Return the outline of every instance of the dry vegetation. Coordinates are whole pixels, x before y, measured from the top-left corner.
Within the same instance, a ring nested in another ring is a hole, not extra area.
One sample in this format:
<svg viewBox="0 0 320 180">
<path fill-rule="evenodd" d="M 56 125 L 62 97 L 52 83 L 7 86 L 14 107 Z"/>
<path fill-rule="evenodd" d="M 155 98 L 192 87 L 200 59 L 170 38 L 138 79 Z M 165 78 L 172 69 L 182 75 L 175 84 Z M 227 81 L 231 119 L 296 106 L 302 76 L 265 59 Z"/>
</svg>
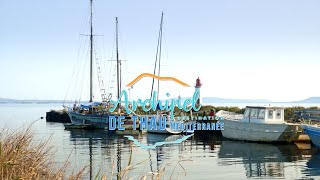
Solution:
<svg viewBox="0 0 320 180">
<path fill-rule="evenodd" d="M 54 161 L 54 149 L 49 144 L 50 139 L 45 141 L 36 140 L 33 133 L 30 125 L 25 129 L 16 130 L 12 132 L 4 129 L 0 130 L 0 179 L 48 179 L 52 180 L 69 179 L 88 179 L 88 168 L 77 169 L 76 171 L 69 167 L 71 165 L 67 160 L 63 163 L 58 163 Z M 173 176 L 177 166 L 180 166 L 184 170 L 179 161 L 177 162 L 176 166 L 171 174 L 165 174 L 166 165 L 160 168 L 160 169 L 154 172 L 149 172 L 145 174 L 130 177 L 130 171 L 137 168 L 142 164 L 146 162 L 145 161 L 135 164 L 132 163 L 132 146 L 130 146 L 130 153 L 128 163 L 122 170 L 121 172 L 115 172 L 114 162 L 111 168 L 110 167 L 104 170 L 100 170 L 96 173 L 92 179 L 151 179 L 159 180 L 164 178 L 164 174 L 170 179 L 177 179 Z M 185 171 L 184 175 L 186 175 Z"/>
<path fill-rule="evenodd" d="M 31 125 L 29 127 L 23 130 L 17 130 L 12 132 L 8 132 L 8 130 L 2 130 L 0 133 L 0 179 L 81 179 L 84 174 L 84 168 L 75 172 L 67 172 L 68 170 L 69 162 L 67 161 L 62 164 L 58 165 L 53 159 L 52 148 L 48 144 L 49 140 L 40 142 L 34 140 L 34 135 L 31 130 Z"/>
</svg>

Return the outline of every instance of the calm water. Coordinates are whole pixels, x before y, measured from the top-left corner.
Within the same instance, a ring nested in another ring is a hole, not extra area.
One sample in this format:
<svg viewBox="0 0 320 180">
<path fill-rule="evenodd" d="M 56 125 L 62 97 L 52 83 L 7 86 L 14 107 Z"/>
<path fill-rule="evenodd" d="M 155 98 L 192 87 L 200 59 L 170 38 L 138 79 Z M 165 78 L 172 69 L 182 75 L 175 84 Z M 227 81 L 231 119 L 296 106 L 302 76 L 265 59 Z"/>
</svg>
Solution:
<svg viewBox="0 0 320 180">
<path fill-rule="evenodd" d="M 36 122 L 33 127 L 37 139 L 46 139 L 52 136 L 51 144 L 55 147 L 57 161 L 62 162 L 68 157 L 72 163 L 72 167 L 76 169 L 88 165 L 88 178 L 96 175 L 99 170 L 110 173 L 111 169 L 114 172 L 123 170 L 128 165 L 131 153 L 132 155 L 132 165 L 136 166 L 129 172 L 128 177 L 134 177 L 135 180 L 144 175 L 151 177 L 151 173 L 165 168 L 165 175 L 164 179 L 169 179 L 172 175 L 172 179 L 245 179 L 249 178 L 278 179 L 320 179 L 320 152 L 315 149 L 301 150 L 296 144 L 286 145 L 260 144 L 235 141 L 225 140 L 218 136 L 205 133 L 201 134 L 197 134 L 180 144 L 165 145 L 154 149 L 143 149 L 135 145 L 121 135 L 112 132 L 97 130 L 92 131 L 80 130 L 64 130 L 63 124 L 57 123 L 46 123 L 44 118 Z M 0 128 L 5 126 L 10 129 L 14 129 L 38 119 L 41 116 L 45 117 L 45 112 L 51 109 L 60 109 L 61 106 L 53 104 L 0 104 Z M 151 145 L 158 141 L 163 141 L 178 138 L 174 136 L 148 134 L 133 135 L 137 139 L 142 143 Z"/>
</svg>

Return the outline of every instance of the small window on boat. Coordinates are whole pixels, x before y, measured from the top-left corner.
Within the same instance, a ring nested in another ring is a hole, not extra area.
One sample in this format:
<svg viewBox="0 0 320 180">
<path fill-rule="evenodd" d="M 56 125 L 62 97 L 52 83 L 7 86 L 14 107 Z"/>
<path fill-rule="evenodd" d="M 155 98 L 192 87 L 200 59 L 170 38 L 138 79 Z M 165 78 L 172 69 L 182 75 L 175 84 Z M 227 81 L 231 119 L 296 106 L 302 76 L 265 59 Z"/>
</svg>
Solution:
<svg viewBox="0 0 320 180">
<path fill-rule="evenodd" d="M 272 110 L 268 110 L 268 119 L 273 119 L 273 117 L 274 111 Z"/>
<path fill-rule="evenodd" d="M 281 119 L 281 110 L 276 110 L 276 119 Z"/>
<path fill-rule="evenodd" d="M 250 109 L 248 107 L 245 111 L 244 116 L 245 117 L 249 117 Z"/>
<path fill-rule="evenodd" d="M 260 109 L 259 113 L 258 114 L 258 119 L 264 119 L 265 117 L 265 109 Z"/>
<path fill-rule="evenodd" d="M 257 118 L 257 115 L 258 111 L 257 113 L 258 109 L 251 109 L 250 118 Z"/>
</svg>

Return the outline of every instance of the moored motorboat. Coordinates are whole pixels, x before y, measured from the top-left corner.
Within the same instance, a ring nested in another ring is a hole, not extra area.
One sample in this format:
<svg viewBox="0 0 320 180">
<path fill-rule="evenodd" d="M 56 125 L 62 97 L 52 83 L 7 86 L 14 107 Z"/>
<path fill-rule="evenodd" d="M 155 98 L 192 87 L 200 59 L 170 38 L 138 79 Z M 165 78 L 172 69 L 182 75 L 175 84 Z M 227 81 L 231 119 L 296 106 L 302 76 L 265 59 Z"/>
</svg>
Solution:
<svg viewBox="0 0 320 180">
<path fill-rule="evenodd" d="M 290 142 L 294 141 L 298 138 L 302 131 L 301 127 L 297 124 L 287 123 L 284 120 L 284 108 L 278 107 L 271 107 L 251 106 L 247 106 L 244 114 L 241 119 L 236 118 L 232 118 L 232 116 L 228 116 L 224 118 L 224 129 L 222 132 L 223 137 L 232 139 L 248 141 L 265 142 Z"/>
</svg>

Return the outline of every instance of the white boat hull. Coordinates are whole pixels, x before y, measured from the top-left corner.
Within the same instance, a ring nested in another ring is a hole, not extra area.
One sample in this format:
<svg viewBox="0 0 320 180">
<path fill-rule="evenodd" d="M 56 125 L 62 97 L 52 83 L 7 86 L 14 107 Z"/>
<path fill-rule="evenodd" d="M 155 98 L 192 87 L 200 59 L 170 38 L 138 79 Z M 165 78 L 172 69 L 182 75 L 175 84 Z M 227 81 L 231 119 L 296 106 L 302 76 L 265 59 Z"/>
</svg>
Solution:
<svg viewBox="0 0 320 180">
<path fill-rule="evenodd" d="M 297 139 L 302 131 L 299 125 L 289 124 L 273 124 L 253 123 L 243 122 L 236 120 L 229 120 L 225 119 L 224 122 L 224 130 L 221 131 L 223 136 L 226 138 L 240 140 L 248 141 L 265 142 L 291 142 Z"/>
</svg>

